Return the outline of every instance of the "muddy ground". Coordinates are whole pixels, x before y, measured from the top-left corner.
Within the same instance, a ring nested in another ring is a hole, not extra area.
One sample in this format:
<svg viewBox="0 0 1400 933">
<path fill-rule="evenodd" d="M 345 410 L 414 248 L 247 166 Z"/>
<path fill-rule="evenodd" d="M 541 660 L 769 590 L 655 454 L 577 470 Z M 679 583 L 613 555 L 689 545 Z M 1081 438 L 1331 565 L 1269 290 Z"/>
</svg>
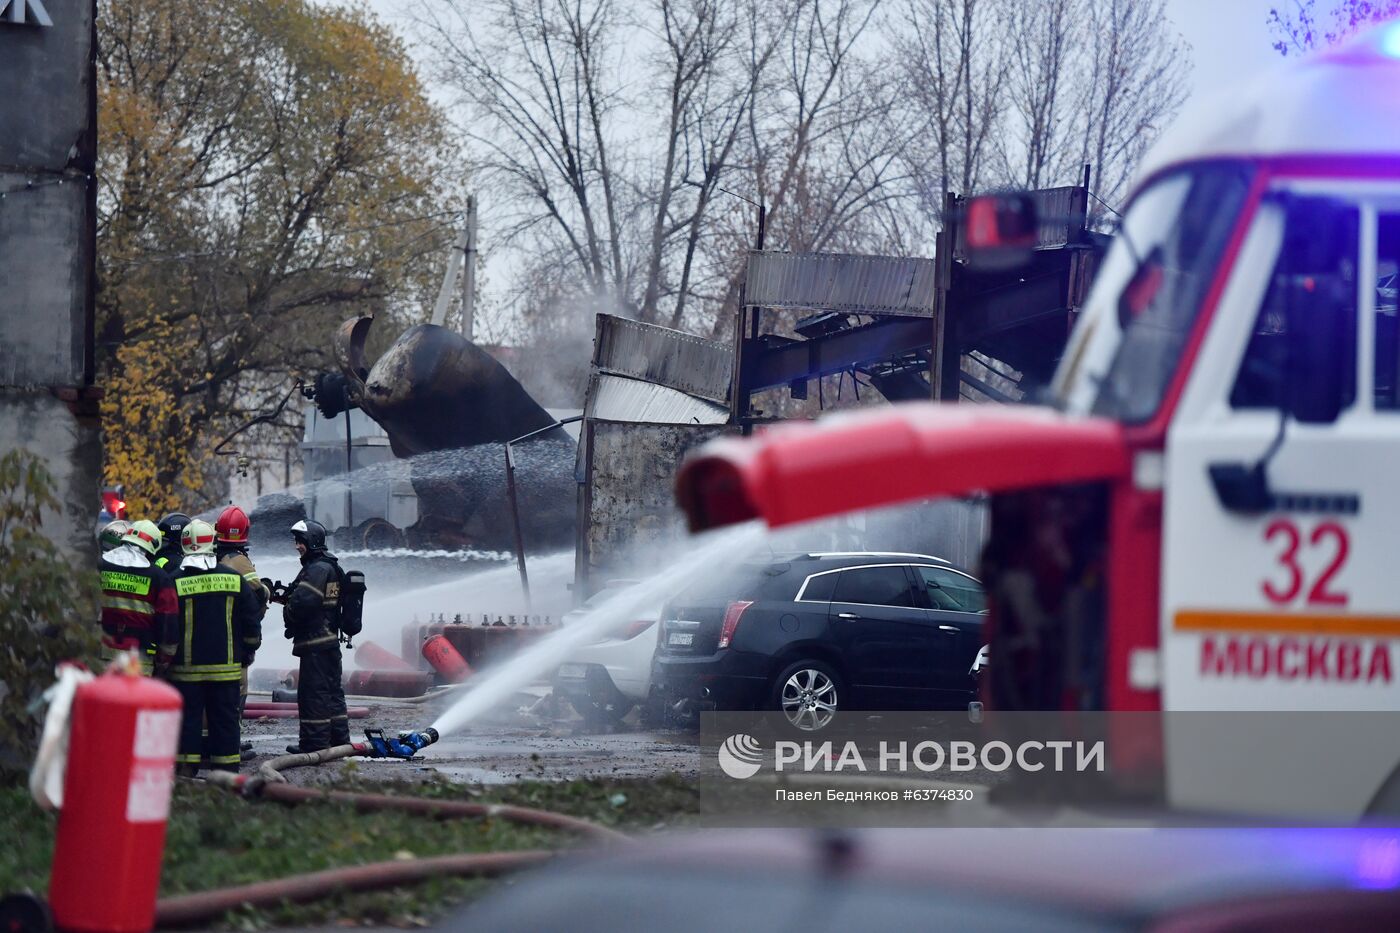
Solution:
<svg viewBox="0 0 1400 933">
<path fill-rule="evenodd" d="M 641 729 L 627 721 L 613 733 L 590 731 L 566 710 L 559 716 L 538 715 L 526 711 L 539 696 L 523 695 L 518 709 L 500 712 L 424 749 L 415 761 L 356 758 L 351 766 L 361 775 L 375 780 L 419 781 L 445 778 L 472 784 L 500 784 L 529 779 L 558 781 L 611 777 L 652 778 L 674 773 L 693 777 L 699 770 L 698 737 L 693 733 L 664 732 Z M 380 729 L 391 735 L 403 730 L 420 730 L 431 724 L 439 710 L 423 706 L 377 705 L 351 700 L 351 706 L 367 706 L 368 717 L 350 720 L 352 740 L 362 740 L 365 728 Z M 244 764 L 244 770 L 285 753 L 285 747 L 298 741 L 297 719 L 243 720 L 243 739 L 252 742 L 257 758 Z M 346 766 L 345 762 L 288 770 L 287 777 L 298 785 L 330 780 Z"/>
</svg>

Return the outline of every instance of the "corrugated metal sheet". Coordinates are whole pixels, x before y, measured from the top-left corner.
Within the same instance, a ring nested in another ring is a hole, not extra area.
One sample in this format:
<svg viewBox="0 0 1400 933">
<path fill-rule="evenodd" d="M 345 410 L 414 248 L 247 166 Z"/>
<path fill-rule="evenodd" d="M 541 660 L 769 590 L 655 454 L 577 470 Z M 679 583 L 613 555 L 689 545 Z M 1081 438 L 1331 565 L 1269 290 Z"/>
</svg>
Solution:
<svg viewBox="0 0 1400 933">
<path fill-rule="evenodd" d="M 589 419 L 660 424 L 721 424 L 727 421 L 729 414 L 727 406 L 708 401 L 667 386 L 612 374 L 596 372 L 590 378 L 585 413 Z"/>
<path fill-rule="evenodd" d="M 593 366 L 598 371 L 633 377 L 727 405 L 733 366 L 732 349 L 726 344 L 671 329 L 604 314 L 598 314 Z"/>
<path fill-rule="evenodd" d="M 1056 249 L 1082 242 L 1084 237 L 1088 195 L 1083 186 L 1067 186 L 1056 188 L 1040 189 L 1028 192 L 1034 200 L 1039 221 L 1036 249 Z M 954 248 L 955 257 L 961 260 L 966 258 L 965 225 L 959 224 L 957 228 L 957 241 Z"/>
<path fill-rule="evenodd" d="M 932 259 L 837 254 L 764 252 L 750 252 L 744 300 L 749 306 L 822 310 L 928 317 L 934 312 L 936 288 L 936 266 Z"/>
</svg>

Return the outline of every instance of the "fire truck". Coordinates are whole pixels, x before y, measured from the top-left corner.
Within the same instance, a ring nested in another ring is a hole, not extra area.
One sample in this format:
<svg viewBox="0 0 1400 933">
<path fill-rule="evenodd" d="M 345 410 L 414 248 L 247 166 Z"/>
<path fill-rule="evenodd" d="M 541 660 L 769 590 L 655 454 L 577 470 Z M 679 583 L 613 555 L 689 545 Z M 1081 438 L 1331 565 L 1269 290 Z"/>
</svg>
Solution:
<svg viewBox="0 0 1400 933">
<path fill-rule="evenodd" d="M 1051 405 L 1038 408 L 920 402 L 770 429 L 755 439 L 713 441 L 683 465 L 676 494 L 696 530 L 758 518 L 773 526 L 930 497 L 988 494 L 992 518 L 980 569 L 993 603 L 987 708 L 1162 713 L 1154 750 L 1171 804 L 1185 807 L 1334 816 L 1400 811 L 1400 344 L 1395 292 L 1400 273 L 1400 22 L 1270 75 L 1253 88 L 1183 118 L 1151 153 L 1054 376 Z M 1035 222 L 1023 205 L 1003 196 L 969 203 L 969 244 L 1005 254 Z"/>
</svg>

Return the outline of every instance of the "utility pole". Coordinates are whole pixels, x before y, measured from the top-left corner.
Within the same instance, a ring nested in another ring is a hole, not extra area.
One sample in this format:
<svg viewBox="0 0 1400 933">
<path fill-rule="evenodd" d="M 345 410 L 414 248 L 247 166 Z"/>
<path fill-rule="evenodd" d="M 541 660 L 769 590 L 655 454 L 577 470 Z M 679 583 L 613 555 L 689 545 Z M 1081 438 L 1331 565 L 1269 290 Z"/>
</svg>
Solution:
<svg viewBox="0 0 1400 933">
<path fill-rule="evenodd" d="M 945 191 L 942 228 L 935 237 L 936 282 L 935 311 L 932 322 L 932 352 L 930 356 L 930 384 L 932 399 L 950 402 L 958 402 L 961 388 L 961 354 L 956 330 L 949 321 L 948 297 L 952 286 L 953 254 L 958 238 L 959 213 L 964 205 L 957 195 Z"/>
<path fill-rule="evenodd" d="M 347 528 L 353 533 L 354 526 L 353 513 L 353 475 L 351 410 L 347 409 L 344 413 L 346 429 L 345 433 L 346 481 L 346 518 Z"/>
<path fill-rule="evenodd" d="M 571 423 L 583 420 L 584 415 L 577 415 L 557 421 L 509 441 L 504 444 L 507 487 L 507 499 L 512 518 L 517 565 L 527 612 L 532 608 L 516 480 L 513 446 Z"/>
<path fill-rule="evenodd" d="M 747 307 L 746 281 L 740 285 L 739 304 L 736 323 L 736 343 L 733 410 L 735 423 L 740 427 L 741 436 L 749 436 L 753 432 L 749 387 L 750 380 L 746 360 L 750 354 L 750 348 L 758 342 L 761 310 L 756 307 L 751 309 Z M 758 223 L 756 250 L 762 252 L 765 246 L 766 232 L 766 205 L 720 187 L 720 190 L 756 207 Z"/>
<path fill-rule="evenodd" d="M 474 305 L 477 251 L 477 203 L 475 195 L 468 195 L 466 218 L 466 235 L 464 253 L 464 269 L 461 311 L 463 336 L 469 341 L 473 340 L 474 328 Z"/>
<path fill-rule="evenodd" d="M 431 321 L 433 325 L 440 326 L 444 323 L 448 306 L 457 283 L 458 265 L 461 258 L 465 253 L 468 241 L 468 231 L 464 229 L 455 237 L 453 245 L 449 249 L 444 275 L 434 307 Z"/>
</svg>

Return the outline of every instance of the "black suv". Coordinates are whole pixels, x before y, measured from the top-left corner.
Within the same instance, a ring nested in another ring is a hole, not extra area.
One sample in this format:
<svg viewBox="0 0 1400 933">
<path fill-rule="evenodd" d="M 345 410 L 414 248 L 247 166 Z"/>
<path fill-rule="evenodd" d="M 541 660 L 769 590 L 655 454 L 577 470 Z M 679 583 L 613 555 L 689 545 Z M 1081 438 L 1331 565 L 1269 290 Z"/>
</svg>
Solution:
<svg viewBox="0 0 1400 933">
<path fill-rule="evenodd" d="M 825 727 L 837 710 L 962 709 L 975 699 L 972 667 L 983 644 L 984 595 L 978 580 L 939 558 L 915 554 L 864 552 L 792 554 L 744 566 L 720 580 L 701 581 L 681 593 L 662 610 L 662 628 L 653 662 L 652 683 L 667 708 L 683 722 L 700 710 L 781 710 L 796 727 L 811 731 Z"/>
</svg>

